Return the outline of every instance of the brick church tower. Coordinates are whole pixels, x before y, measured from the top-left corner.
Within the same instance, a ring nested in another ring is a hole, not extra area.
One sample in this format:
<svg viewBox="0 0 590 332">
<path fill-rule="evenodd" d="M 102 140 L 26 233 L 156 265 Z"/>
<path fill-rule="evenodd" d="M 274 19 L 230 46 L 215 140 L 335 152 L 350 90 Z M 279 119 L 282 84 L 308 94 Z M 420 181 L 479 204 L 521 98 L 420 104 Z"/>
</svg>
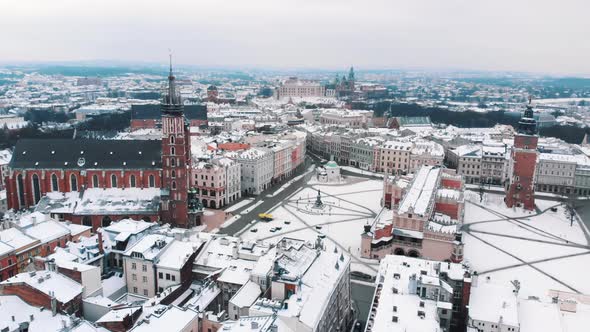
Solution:
<svg viewBox="0 0 590 332">
<path fill-rule="evenodd" d="M 184 115 L 184 108 L 180 97 L 180 93 L 176 91 L 175 80 L 172 70 L 172 65 L 170 60 L 170 72 L 168 78 L 168 88 L 163 97 L 162 110 L 162 196 L 162 221 L 170 223 L 174 227 L 190 228 L 197 225 L 202 209 L 199 204 L 195 204 L 194 196 L 188 187 L 191 166 L 190 135 L 189 125 Z"/>
<path fill-rule="evenodd" d="M 534 201 L 534 184 L 537 160 L 537 145 L 538 141 L 537 124 L 534 117 L 530 99 L 523 116 L 518 124 L 518 129 L 514 139 L 514 144 L 511 152 L 511 156 L 505 201 L 508 207 L 519 206 L 529 210 L 534 210 L 535 206 Z"/>
</svg>

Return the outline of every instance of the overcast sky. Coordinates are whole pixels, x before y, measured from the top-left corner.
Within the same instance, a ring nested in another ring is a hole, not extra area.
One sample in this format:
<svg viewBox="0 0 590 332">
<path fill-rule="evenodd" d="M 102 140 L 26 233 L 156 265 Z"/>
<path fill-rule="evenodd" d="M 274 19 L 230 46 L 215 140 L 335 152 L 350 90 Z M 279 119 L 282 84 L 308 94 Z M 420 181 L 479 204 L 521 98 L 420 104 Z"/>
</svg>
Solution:
<svg viewBox="0 0 590 332">
<path fill-rule="evenodd" d="M 590 1 L 585 0 L 274 0 L 7 0 L 0 0 L 0 62 L 105 60 L 167 62 L 168 48 L 172 48 L 176 62 L 191 65 L 209 66 L 342 69 L 351 65 L 361 69 L 393 68 L 408 69 L 425 69 L 502 70 L 590 76 Z"/>
</svg>

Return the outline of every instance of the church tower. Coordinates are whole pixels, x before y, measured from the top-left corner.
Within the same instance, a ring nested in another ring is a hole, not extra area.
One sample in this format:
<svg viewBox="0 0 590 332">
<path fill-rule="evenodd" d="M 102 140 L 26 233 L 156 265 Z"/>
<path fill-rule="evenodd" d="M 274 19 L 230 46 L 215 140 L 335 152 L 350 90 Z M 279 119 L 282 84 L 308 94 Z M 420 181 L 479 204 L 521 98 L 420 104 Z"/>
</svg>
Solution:
<svg viewBox="0 0 590 332">
<path fill-rule="evenodd" d="M 162 221 L 170 223 L 174 227 L 190 228 L 197 224 L 198 211 L 193 208 L 189 209 L 192 197 L 189 197 L 188 181 L 190 174 L 191 161 L 190 150 L 190 130 L 188 122 L 183 114 L 184 109 L 179 92 L 176 91 L 175 80 L 172 69 L 172 63 L 170 58 L 170 70 L 168 78 L 168 87 L 163 96 L 162 105 L 162 180 Z"/>
<path fill-rule="evenodd" d="M 528 210 L 534 210 L 535 206 L 534 201 L 534 183 L 537 161 L 537 145 L 538 141 L 537 126 L 532 107 L 530 97 L 524 114 L 518 124 L 518 129 L 514 139 L 514 144 L 511 152 L 511 156 L 505 201 L 508 207 L 520 206 Z"/>
</svg>

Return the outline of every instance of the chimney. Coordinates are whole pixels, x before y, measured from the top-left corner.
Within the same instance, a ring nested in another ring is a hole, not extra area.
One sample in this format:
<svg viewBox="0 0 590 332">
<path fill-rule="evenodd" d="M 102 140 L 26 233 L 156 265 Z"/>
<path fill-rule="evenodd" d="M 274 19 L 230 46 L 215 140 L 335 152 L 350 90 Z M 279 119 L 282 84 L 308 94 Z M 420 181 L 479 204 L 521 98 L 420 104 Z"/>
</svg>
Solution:
<svg viewBox="0 0 590 332">
<path fill-rule="evenodd" d="M 99 252 L 102 254 L 103 252 L 104 254 L 103 245 L 102 233 L 101 231 L 97 231 L 98 243 Z"/>
<path fill-rule="evenodd" d="M 55 297 L 53 292 L 52 291 L 50 295 L 51 297 L 51 304 L 52 316 L 56 316 L 57 312 L 57 301 Z"/>
</svg>

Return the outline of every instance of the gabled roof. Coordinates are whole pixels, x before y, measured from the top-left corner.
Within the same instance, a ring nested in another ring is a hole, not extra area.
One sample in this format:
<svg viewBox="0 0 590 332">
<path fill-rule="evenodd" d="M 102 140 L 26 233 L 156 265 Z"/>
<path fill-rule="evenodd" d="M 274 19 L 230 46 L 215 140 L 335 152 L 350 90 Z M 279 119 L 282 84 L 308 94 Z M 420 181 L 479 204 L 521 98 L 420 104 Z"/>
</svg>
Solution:
<svg viewBox="0 0 590 332">
<path fill-rule="evenodd" d="M 82 139 L 21 139 L 17 143 L 9 166 L 14 169 L 41 169 L 45 168 L 56 169 L 154 169 L 161 168 L 161 142 L 154 140 L 104 140 Z"/>
</svg>

